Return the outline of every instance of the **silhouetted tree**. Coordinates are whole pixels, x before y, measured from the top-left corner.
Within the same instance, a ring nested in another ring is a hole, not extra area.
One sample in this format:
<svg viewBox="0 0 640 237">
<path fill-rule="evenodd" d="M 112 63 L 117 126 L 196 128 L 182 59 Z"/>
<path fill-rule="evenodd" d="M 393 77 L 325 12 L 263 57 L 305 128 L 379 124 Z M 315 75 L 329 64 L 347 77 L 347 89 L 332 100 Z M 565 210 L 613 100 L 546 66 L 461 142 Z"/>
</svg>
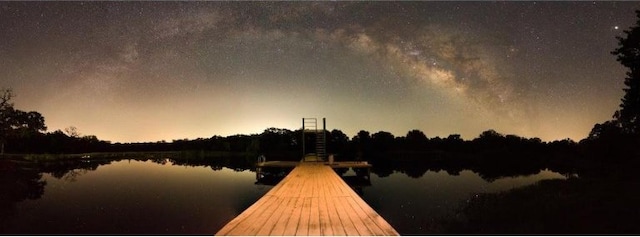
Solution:
<svg viewBox="0 0 640 237">
<path fill-rule="evenodd" d="M 264 131 L 260 136 L 260 151 L 265 152 L 279 151 L 280 152 L 287 151 L 291 151 L 294 140 L 293 134 L 291 130 L 285 129 L 273 128 L 269 128 L 264 130 Z"/>
<path fill-rule="evenodd" d="M 601 124 L 595 124 L 590 133 L 588 137 L 588 139 L 594 140 L 597 139 L 610 139 L 616 137 L 620 135 L 622 131 L 620 127 L 618 127 L 616 122 L 614 121 L 607 121 Z"/>
<path fill-rule="evenodd" d="M 14 118 L 15 120 L 13 126 L 12 132 L 9 134 L 21 138 L 30 139 L 40 134 L 41 131 L 45 131 L 46 127 L 44 121 L 44 117 L 39 113 L 34 111 L 26 112 L 18 110 L 14 110 Z"/>
<path fill-rule="evenodd" d="M 328 144 L 327 148 L 329 153 L 344 153 L 347 151 L 349 143 L 349 139 L 347 135 L 342 132 L 341 130 L 333 129 L 330 133 L 329 135 Z"/>
<path fill-rule="evenodd" d="M 46 130 L 46 127 L 44 123 L 44 117 L 39 113 L 34 111 L 28 112 L 14 109 L 13 104 L 10 102 L 14 95 L 11 89 L 3 89 L 0 92 L 0 154 L 4 154 L 5 148 L 5 144 L 10 136 L 27 136 Z"/>
<path fill-rule="evenodd" d="M 0 146 L 1 146 L 0 150 L 0 154 L 4 154 L 4 148 L 9 132 L 10 132 L 13 120 L 12 115 L 14 112 L 13 104 L 10 101 L 13 96 L 14 96 L 11 89 L 2 89 L 0 96 Z"/>
<path fill-rule="evenodd" d="M 380 131 L 376 133 L 375 133 L 371 136 L 373 148 L 378 151 L 385 152 L 393 148 L 394 146 L 395 136 L 392 134 L 388 132 L 384 131 Z"/>
<path fill-rule="evenodd" d="M 75 126 L 71 126 L 64 129 L 65 134 L 70 137 L 76 138 L 80 137 L 81 134 L 80 134 Z"/>
<path fill-rule="evenodd" d="M 613 116 L 622 128 L 623 132 L 629 134 L 640 135 L 640 10 L 636 10 L 636 14 L 638 18 L 636 25 L 625 31 L 627 37 L 616 37 L 618 40 L 618 48 L 611 52 L 613 54 L 617 56 L 617 61 L 621 63 L 623 66 L 628 68 L 627 76 L 624 82 L 626 88 L 623 89 L 625 94 L 620 105 L 620 110 L 616 111 Z"/>
<path fill-rule="evenodd" d="M 479 137 L 474 139 L 473 142 L 475 143 L 476 149 L 495 149 L 506 145 L 505 140 L 503 135 L 491 129 L 483 132 L 479 135 Z"/>
<path fill-rule="evenodd" d="M 442 148 L 446 150 L 457 150 L 459 151 L 463 149 L 464 141 L 461 137 L 461 135 L 459 134 L 451 134 L 445 139 L 443 139 L 443 144 Z"/>
<path fill-rule="evenodd" d="M 358 154 L 357 158 L 360 159 L 363 154 L 367 154 L 371 152 L 371 137 L 369 132 L 367 131 L 362 130 L 357 133 L 357 135 L 353 137 L 352 141 L 356 149 L 355 149 L 358 153 Z"/>
<path fill-rule="evenodd" d="M 492 129 L 482 132 L 479 136 L 479 139 L 499 139 L 503 137 L 502 134 L 499 133 Z"/>
<path fill-rule="evenodd" d="M 409 149 L 416 150 L 421 150 L 426 149 L 427 144 L 428 142 L 428 138 L 422 131 L 415 129 L 408 132 L 405 138 L 405 141 Z"/>
</svg>

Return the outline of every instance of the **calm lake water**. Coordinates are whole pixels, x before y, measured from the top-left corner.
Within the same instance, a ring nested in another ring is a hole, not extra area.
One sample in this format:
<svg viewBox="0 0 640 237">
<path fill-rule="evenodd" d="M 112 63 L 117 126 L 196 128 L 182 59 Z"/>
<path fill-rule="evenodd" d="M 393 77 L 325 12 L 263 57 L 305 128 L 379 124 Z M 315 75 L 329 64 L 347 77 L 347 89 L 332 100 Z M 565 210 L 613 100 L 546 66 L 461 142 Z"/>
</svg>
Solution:
<svg viewBox="0 0 640 237">
<path fill-rule="evenodd" d="M 220 167 L 176 165 L 169 161 L 157 161 L 125 160 L 103 161 L 99 164 L 90 164 L 97 161 L 86 161 L 85 167 L 61 171 L 52 167 L 35 169 L 31 164 L 2 163 L 0 177 L 3 192 L 0 196 L 0 233 L 11 234 L 213 234 L 272 188 L 270 185 L 256 184 L 254 171 Z M 565 178 L 561 175 L 547 170 L 534 175 L 498 179 L 491 182 L 486 181 L 474 172 L 465 170 L 456 175 L 451 175 L 444 171 L 429 171 L 417 179 L 397 172 L 382 178 L 372 173 L 371 186 L 353 185 L 356 192 L 403 235 L 438 233 L 441 221 L 455 217 L 460 207 L 470 198 L 479 193 L 498 192 L 535 183 L 539 180 Z M 346 176 L 354 175 L 354 171 L 347 171 Z"/>
</svg>

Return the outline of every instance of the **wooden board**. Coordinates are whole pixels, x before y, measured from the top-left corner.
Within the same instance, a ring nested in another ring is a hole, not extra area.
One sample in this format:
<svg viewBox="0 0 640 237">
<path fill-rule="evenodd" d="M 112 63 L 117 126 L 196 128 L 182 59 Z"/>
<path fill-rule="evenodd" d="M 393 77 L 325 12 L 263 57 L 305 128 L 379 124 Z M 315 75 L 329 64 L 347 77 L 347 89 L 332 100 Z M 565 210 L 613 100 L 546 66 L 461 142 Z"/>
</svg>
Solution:
<svg viewBox="0 0 640 237">
<path fill-rule="evenodd" d="M 395 229 L 356 194 L 330 167 L 320 163 L 306 163 L 302 162 L 279 183 L 260 199 L 218 231 L 215 235 L 399 235 Z"/>
</svg>

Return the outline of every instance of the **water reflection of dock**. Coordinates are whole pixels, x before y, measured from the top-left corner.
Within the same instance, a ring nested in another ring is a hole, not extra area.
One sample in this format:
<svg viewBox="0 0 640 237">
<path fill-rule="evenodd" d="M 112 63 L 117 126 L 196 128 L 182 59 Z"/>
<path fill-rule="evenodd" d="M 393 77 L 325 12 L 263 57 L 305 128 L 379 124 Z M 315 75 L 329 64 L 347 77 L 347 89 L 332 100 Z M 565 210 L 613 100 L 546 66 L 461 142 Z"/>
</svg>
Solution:
<svg viewBox="0 0 640 237">
<path fill-rule="evenodd" d="M 321 164 L 330 167 L 334 169 L 347 169 L 352 168 L 353 170 L 358 172 L 360 176 L 364 176 L 368 180 L 370 176 L 370 169 L 372 166 L 366 162 L 354 161 L 341 161 L 339 162 L 303 162 L 306 163 L 310 163 Z M 292 161 L 266 161 L 264 162 L 260 162 L 256 164 L 256 177 L 258 180 L 262 178 L 266 170 L 273 169 L 280 169 L 293 168 L 299 165 L 302 162 Z M 366 173 L 360 171 L 365 169 Z"/>
<path fill-rule="evenodd" d="M 397 231 L 385 220 L 358 196 L 336 173 L 332 168 L 364 168 L 368 169 L 372 166 L 363 162 L 279 162 L 274 161 L 258 163 L 256 171 L 271 167 L 295 167 L 286 177 L 260 199 L 218 231 L 215 235 L 398 235 Z"/>
</svg>

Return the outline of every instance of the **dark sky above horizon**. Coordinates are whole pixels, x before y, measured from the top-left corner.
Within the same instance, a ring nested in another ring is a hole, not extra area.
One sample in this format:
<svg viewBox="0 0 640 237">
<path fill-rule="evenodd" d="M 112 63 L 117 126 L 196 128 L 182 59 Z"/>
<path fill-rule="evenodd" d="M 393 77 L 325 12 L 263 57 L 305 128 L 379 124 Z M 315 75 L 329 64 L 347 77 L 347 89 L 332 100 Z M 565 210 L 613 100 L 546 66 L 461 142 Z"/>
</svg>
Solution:
<svg viewBox="0 0 640 237">
<path fill-rule="evenodd" d="M 0 87 L 13 87 L 17 109 L 41 112 L 50 131 L 75 126 L 80 133 L 115 142 L 152 141 L 258 133 L 269 127 L 299 129 L 302 117 L 327 117 L 327 127 L 340 129 L 351 137 L 362 129 L 373 133 L 383 130 L 403 137 L 410 129 L 420 129 L 429 137 L 459 134 L 470 140 L 486 129 L 494 129 L 501 133 L 552 140 L 568 138 L 579 140 L 587 136 L 593 125 L 609 119 L 620 103 L 625 70 L 610 53 L 617 45 L 616 38 L 636 22 L 634 10 L 640 8 L 640 2 L 339 2 L 0 2 Z"/>
</svg>

